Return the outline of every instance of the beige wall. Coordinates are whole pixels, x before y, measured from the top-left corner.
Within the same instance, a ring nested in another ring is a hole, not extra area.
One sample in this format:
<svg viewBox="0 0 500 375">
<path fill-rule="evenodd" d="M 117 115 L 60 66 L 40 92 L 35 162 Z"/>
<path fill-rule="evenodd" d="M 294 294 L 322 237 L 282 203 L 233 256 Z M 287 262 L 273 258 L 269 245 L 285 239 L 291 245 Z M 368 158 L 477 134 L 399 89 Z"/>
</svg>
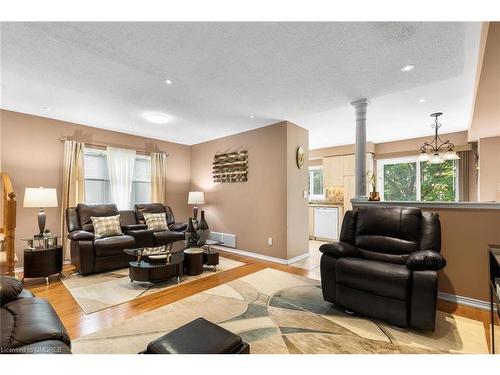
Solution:
<svg viewBox="0 0 500 375">
<path fill-rule="evenodd" d="M 308 167 L 307 163 L 308 157 L 308 130 L 287 122 L 287 146 L 286 144 L 287 178 L 286 184 L 287 190 L 287 258 L 288 260 L 308 252 L 309 247 L 308 243 L 309 237 L 309 224 L 308 197 L 304 198 L 304 191 L 308 192 Z M 299 169 L 296 162 L 296 153 L 299 146 L 303 147 L 305 151 L 305 164 L 303 168 Z"/>
<path fill-rule="evenodd" d="M 37 233 L 37 208 L 22 208 L 25 187 L 36 187 L 40 186 L 57 188 L 59 203 L 61 198 L 62 186 L 62 174 L 63 144 L 57 140 L 59 136 L 65 136 L 91 143 L 140 149 L 166 151 L 171 155 L 168 159 L 168 194 L 167 203 L 172 207 L 177 220 L 186 220 L 190 212 L 187 202 L 187 195 L 190 183 L 190 147 L 183 145 L 124 134 L 40 117 L 2 110 L 0 115 L 1 121 L 2 170 L 10 174 L 17 195 L 18 207 L 17 215 L 16 250 L 20 262 L 18 266 L 22 265 L 22 251 L 25 244 L 19 239 Z M 58 208 L 47 208 L 47 227 L 56 233 L 60 233 L 60 213 Z"/>
<path fill-rule="evenodd" d="M 500 70 L 500 22 L 490 22 L 482 61 L 481 71 L 476 93 L 474 109 L 471 124 L 469 130 L 469 139 L 476 141 L 481 138 L 494 137 L 500 136 Z"/>
<path fill-rule="evenodd" d="M 291 148 L 300 143 L 307 150 L 307 131 L 287 122 L 272 125 L 203 143 L 192 146 L 191 167 L 192 190 L 205 191 L 206 203 L 203 207 L 206 211 L 207 220 L 211 230 L 237 235 L 237 249 L 282 259 L 288 259 L 294 256 L 305 246 L 302 253 L 307 252 L 308 225 L 307 204 L 301 192 L 307 185 L 307 167 L 299 172 L 296 166 L 292 169 L 290 160 L 295 160 L 295 155 Z M 212 176 L 212 162 L 215 154 L 241 150 L 248 150 L 248 181 L 243 183 L 214 183 Z M 287 251 L 288 235 L 286 230 L 289 224 L 288 232 L 296 228 L 297 232 L 289 238 L 297 243 L 290 244 L 290 257 Z M 288 220 L 291 214 L 297 214 L 298 218 Z M 273 238 L 273 245 L 268 245 L 268 237 Z M 291 181 L 290 191 L 287 190 L 287 181 Z M 290 149 L 286 140 L 290 138 Z"/>
<path fill-rule="evenodd" d="M 479 201 L 500 201 L 500 137 L 493 137 L 491 138 L 481 138 L 478 143 L 479 153 L 480 156 L 479 161 Z"/>
<path fill-rule="evenodd" d="M 446 293 L 482 300 L 489 301 L 488 282 L 489 282 L 488 249 L 488 244 L 500 244 L 500 212 L 496 210 L 483 210 L 431 209 L 427 211 L 438 212 L 440 216 L 442 237 L 442 253 L 448 262 L 446 268 L 440 272 L 439 281 L 439 290 Z"/>
</svg>

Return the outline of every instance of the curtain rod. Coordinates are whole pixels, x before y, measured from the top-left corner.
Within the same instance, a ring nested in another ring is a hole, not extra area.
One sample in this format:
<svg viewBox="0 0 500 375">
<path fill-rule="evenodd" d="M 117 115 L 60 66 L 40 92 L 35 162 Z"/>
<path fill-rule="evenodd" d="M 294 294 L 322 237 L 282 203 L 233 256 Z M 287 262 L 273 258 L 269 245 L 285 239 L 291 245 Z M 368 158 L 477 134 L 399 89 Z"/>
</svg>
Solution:
<svg viewBox="0 0 500 375">
<path fill-rule="evenodd" d="M 149 155 L 153 152 L 161 153 L 166 155 L 169 158 L 170 154 L 166 152 L 162 151 L 151 151 L 144 149 L 139 149 L 127 147 L 121 147 L 119 148 L 130 149 L 137 151 L 140 154 Z M 100 144 L 96 144 L 85 142 L 84 141 L 85 146 L 98 149 L 106 150 L 108 146 L 106 145 Z M 58 141 L 64 143 L 68 138 L 61 136 L 59 138 L 58 136 Z M 109 147 L 113 147 L 115 146 L 111 146 Z"/>
</svg>

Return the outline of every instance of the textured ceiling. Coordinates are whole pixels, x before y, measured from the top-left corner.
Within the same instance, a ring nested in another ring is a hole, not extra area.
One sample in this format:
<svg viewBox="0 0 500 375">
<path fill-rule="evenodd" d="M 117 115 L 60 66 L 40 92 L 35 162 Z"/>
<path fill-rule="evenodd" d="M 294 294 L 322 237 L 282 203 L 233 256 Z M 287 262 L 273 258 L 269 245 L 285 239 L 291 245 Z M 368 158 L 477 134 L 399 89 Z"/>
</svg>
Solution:
<svg viewBox="0 0 500 375">
<path fill-rule="evenodd" d="M 480 27 L 478 23 L 263 23 L 2 23 L 1 48 L 2 108 L 181 143 L 192 144 L 270 124 L 282 120 L 289 120 L 310 129 L 311 148 L 354 142 L 354 114 L 348 103 L 363 96 L 372 101 L 368 114 L 368 140 L 381 141 L 431 134 L 428 118 L 430 111 L 441 110 L 454 122 L 443 131 L 464 130 L 468 125 Z M 151 124 L 141 116 L 146 112 L 163 112 L 172 118 L 168 124 Z M 401 72 L 400 67 L 413 63 L 418 68 L 408 73 Z M 171 86 L 162 81 L 167 78 L 174 80 Z M 427 103 L 418 104 L 420 97 L 426 97 Z M 48 113 L 43 107 L 50 107 L 54 110 Z"/>
</svg>

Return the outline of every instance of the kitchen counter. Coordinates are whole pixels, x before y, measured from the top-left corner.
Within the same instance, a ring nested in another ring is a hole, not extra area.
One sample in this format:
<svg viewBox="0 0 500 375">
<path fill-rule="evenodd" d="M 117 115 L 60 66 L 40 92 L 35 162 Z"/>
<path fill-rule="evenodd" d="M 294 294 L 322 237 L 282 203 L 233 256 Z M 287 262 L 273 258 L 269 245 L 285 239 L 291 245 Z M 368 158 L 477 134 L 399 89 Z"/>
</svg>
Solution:
<svg viewBox="0 0 500 375">
<path fill-rule="evenodd" d="M 339 203 L 325 204 L 313 203 L 309 203 L 309 207 L 342 207 L 344 206 L 343 203 Z"/>
</svg>

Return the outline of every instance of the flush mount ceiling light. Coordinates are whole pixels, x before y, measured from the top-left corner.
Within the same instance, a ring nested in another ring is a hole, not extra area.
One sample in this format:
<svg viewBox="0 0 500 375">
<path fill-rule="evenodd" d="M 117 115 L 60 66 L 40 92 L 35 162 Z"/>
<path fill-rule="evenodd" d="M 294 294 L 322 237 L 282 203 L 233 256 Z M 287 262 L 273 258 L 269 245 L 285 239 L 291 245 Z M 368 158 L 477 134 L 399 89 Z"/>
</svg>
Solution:
<svg viewBox="0 0 500 375">
<path fill-rule="evenodd" d="M 174 82 L 170 79 L 165 79 L 164 82 L 165 84 L 170 85 Z"/>
<path fill-rule="evenodd" d="M 403 72 L 407 72 L 411 71 L 415 69 L 415 65 L 411 64 L 404 66 L 400 69 Z"/>
<path fill-rule="evenodd" d="M 49 107 L 44 107 L 43 109 L 48 112 L 52 112 L 53 110 L 53 108 Z"/>
<path fill-rule="evenodd" d="M 453 149 L 454 148 L 454 144 L 448 140 L 444 141 L 439 137 L 438 130 L 441 126 L 437 118 L 444 113 L 439 112 L 431 114 L 431 117 L 434 117 L 434 122 L 431 126 L 435 129 L 435 134 L 433 140 L 430 142 L 425 142 L 420 148 L 420 154 L 418 160 L 422 162 L 426 162 L 430 164 L 441 164 L 448 160 L 456 160 L 460 159 L 460 158 Z"/>
<path fill-rule="evenodd" d="M 159 124 L 164 124 L 168 122 L 169 122 L 170 118 L 166 115 L 161 113 L 145 113 L 143 116 L 146 120 L 152 123 Z"/>
<path fill-rule="evenodd" d="M 421 98 L 420 100 L 419 98 L 419 103 L 425 103 L 426 101 L 426 99 L 425 98 Z"/>
<path fill-rule="evenodd" d="M 254 119 L 255 117 L 256 116 L 252 114 L 248 116 L 250 117 L 248 118 Z"/>
</svg>

